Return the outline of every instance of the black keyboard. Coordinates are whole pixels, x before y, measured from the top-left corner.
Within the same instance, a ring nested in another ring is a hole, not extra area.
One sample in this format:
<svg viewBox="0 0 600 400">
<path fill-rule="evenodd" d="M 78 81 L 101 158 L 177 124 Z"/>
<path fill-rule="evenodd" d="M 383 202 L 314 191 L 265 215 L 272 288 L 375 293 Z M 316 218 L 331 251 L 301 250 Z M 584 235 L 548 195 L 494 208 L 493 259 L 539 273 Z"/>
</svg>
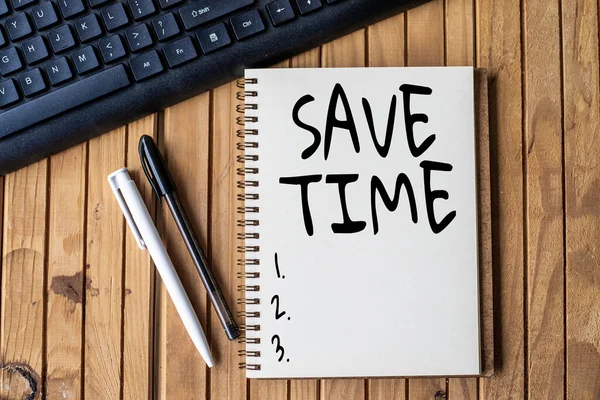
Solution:
<svg viewBox="0 0 600 400">
<path fill-rule="evenodd" d="M 75 0 L 0 0 L 0 174 L 5 174 L 132 121 L 206 91 L 241 76 L 245 68 L 263 67 L 280 61 L 420 4 L 427 0 Z"/>
</svg>

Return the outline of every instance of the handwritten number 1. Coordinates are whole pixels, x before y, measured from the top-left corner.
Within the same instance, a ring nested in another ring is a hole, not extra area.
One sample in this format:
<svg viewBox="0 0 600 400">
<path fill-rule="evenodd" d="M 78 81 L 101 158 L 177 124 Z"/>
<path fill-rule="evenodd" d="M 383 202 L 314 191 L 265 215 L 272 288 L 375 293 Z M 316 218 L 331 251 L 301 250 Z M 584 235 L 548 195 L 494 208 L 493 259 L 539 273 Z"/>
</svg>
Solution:
<svg viewBox="0 0 600 400">
<path fill-rule="evenodd" d="M 287 313 L 285 311 L 279 312 L 279 297 L 278 295 L 274 295 L 271 300 L 271 304 L 272 304 L 276 303 L 275 308 L 275 315 L 277 321 Z"/>
<path fill-rule="evenodd" d="M 271 343 L 274 344 L 276 344 L 276 350 L 275 348 L 276 353 L 282 352 L 281 353 L 279 357 L 278 362 L 281 362 L 283 358 L 285 353 L 284 349 L 281 345 L 280 338 L 278 335 L 274 335 L 271 339 Z"/>
</svg>

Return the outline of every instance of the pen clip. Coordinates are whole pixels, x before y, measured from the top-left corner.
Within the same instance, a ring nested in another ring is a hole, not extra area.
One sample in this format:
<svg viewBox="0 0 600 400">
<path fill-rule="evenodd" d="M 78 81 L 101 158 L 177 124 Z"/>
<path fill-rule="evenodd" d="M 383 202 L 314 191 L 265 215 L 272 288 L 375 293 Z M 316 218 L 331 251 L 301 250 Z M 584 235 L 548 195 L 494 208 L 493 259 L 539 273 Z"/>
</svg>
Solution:
<svg viewBox="0 0 600 400">
<path fill-rule="evenodd" d="M 162 197 L 169 193 L 175 192 L 175 185 L 171 176 L 166 166 L 166 163 L 163 157 L 152 138 L 147 135 L 143 135 L 139 141 L 138 149 L 143 170 L 146 176 L 158 198 L 159 202 L 162 201 Z"/>
<path fill-rule="evenodd" d="M 139 230 L 131 213 L 128 205 L 126 200 L 122 195 L 118 180 L 118 176 L 125 173 L 130 180 L 127 168 L 124 168 L 110 175 L 108 178 L 109 183 L 119 205 L 140 249 L 144 250 L 146 247 L 145 243 Z"/>
<path fill-rule="evenodd" d="M 140 139 L 138 148 L 139 152 L 141 165 L 145 175 L 149 182 L 158 199 L 160 205 L 162 201 L 162 197 L 159 192 L 158 183 L 154 177 L 151 173 L 148 166 L 147 151 L 146 153 L 145 145 L 141 139 Z"/>
</svg>

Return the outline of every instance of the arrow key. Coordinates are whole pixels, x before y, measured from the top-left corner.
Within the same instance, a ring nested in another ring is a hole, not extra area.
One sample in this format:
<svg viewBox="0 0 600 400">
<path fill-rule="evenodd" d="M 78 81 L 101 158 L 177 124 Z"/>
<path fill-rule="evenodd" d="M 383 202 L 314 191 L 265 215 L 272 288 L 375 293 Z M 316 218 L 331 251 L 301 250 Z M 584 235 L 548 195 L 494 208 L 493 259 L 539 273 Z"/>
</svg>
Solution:
<svg viewBox="0 0 600 400">
<path fill-rule="evenodd" d="M 98 45 L 105 63 L 108 64 L 122 58 L 126 55 L 126 51 L 122 43 L 121 39 L 119 35 L 114 35 L 103 39 L 99 41 Z"/>
<path fill-rule="evenodd" d="M 296 3 L 299 9 L 301 14 L 304 15 L 314 11 L 321 8 L 322 6 L 321 0 L 296 0 Z"/>
<path fill-rule="evenodd" d="M 275 27 L 279 26 L 294 19 L 295 18 L 295 14 L 290 4 L 289 0 L 275 0 L 266 6 L 272 22 Z"/>
</svg>

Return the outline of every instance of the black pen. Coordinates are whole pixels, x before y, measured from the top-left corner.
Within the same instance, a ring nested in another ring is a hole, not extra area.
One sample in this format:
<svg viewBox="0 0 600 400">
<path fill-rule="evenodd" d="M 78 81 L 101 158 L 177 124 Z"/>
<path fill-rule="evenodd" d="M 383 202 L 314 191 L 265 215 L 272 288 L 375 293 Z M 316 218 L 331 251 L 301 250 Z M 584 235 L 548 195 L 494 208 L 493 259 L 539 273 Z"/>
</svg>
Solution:
<svg viewBox="0 0 600 400">
<path fill-rule="evenodd" d="M 240 330 L 234 319 L 218 285 L 208 265 L 206 258 L 195 236 L 185 212 L 177 194 L 175 185 L 162 156 L 152 138 L 144 134 L 139 141 L 139 151 L 142 167 L 160 202 L 164 197 L 187 247 L 219 318 L 229 340 L 234 340 L 240 336 Z"/>
</svg>

